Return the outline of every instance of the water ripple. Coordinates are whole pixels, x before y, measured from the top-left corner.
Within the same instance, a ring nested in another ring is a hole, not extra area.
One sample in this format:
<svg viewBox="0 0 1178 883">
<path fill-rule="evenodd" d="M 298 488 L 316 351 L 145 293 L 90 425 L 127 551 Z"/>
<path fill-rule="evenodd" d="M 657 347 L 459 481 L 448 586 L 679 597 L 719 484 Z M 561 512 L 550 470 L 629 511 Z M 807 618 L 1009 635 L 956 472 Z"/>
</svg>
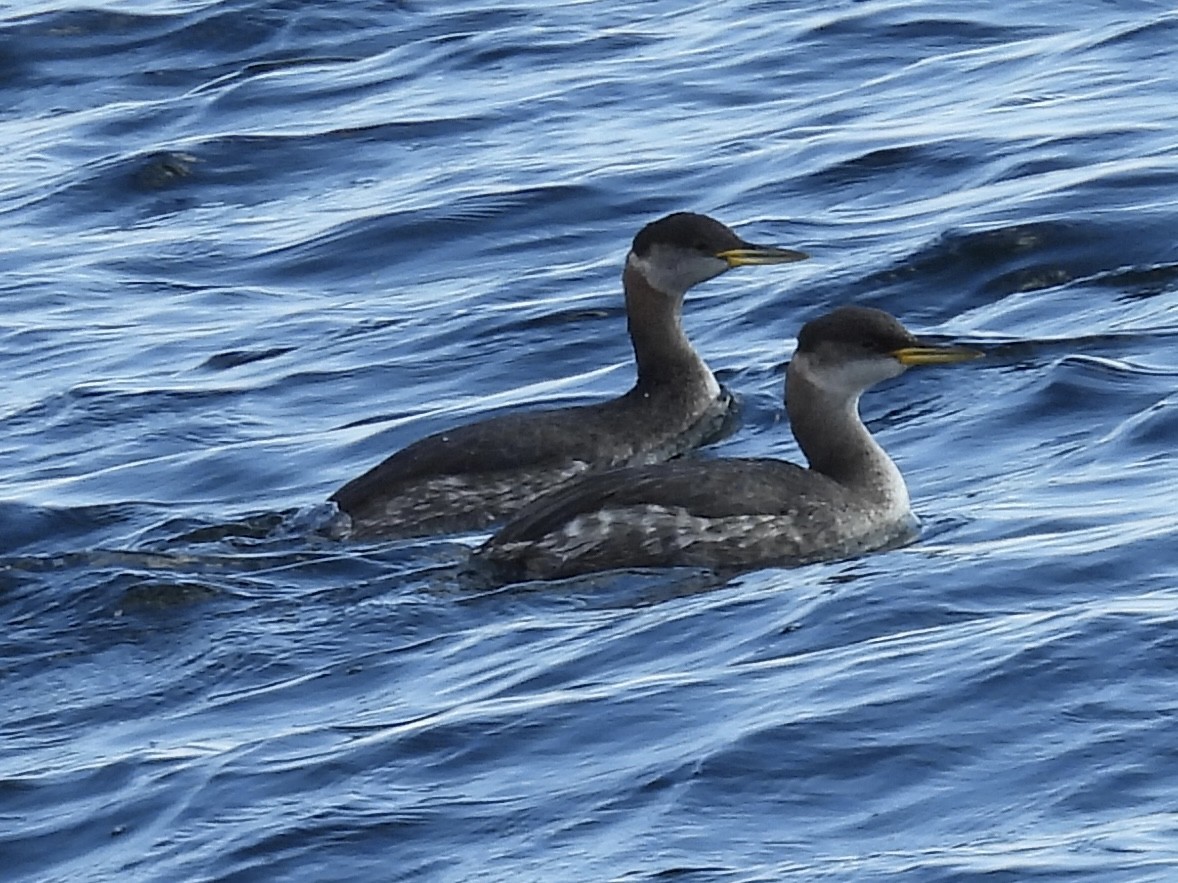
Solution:
<svg viewBox="0 0 1178 883">
<path fill-rule="evenodd" d="M 1 366 L 8 381 L 0 412 L 0 608 L 5 614 L 0 843 L 12 879 L 658 879 L 1169 880 L 1176 865 L 1171 687 L 1176 617 L 1173 484 L 1176 270 L 1171 46 L 1178 16 L 1148 0 L 1107 8 L 1025 4 L 966 10 L 924 0 L 883 0 L 823 7 L 755 0 L 730 5 L 347 2 L 317 5 L 276 0 L 157 0 L 130 8 L 37 1 L 0 13 Z M 782 411 L 782 373 L 802 321 L 848 300 L 883 307 L 929 338 L 978 344 L 988 357 L 954 371 L 917 370 L 864 396 L 864 418 L 905 472 L 924 533 L 914 545 L 858 560 L 724 577 L 697 571 L 606 573 L 560 583 L 478 589 L 463 568 L 478 537 L 342 544 L 326 496 L 344 480 L 422 434 L 500 410 L 616 396 L 633 380 L 618 279 L 631 236 L 652 217 L 681 208 L 715 213 L 749 238 L 805 248 L 813 260 L 778 271 L 733 273 L 690 293 L 684 327 L 744 406 L 743 429 L 700 456 L 799 456 Z"/>
</svg>

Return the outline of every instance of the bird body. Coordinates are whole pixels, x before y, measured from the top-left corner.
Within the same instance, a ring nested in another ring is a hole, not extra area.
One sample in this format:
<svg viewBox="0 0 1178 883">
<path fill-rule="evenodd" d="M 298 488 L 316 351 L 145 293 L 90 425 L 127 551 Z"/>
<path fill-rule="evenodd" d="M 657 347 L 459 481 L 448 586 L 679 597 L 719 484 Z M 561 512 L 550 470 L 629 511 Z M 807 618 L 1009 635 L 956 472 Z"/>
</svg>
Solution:
<svg viewBox="0 0 1178 883">
<path fill-rule="evenodd" d="M 620 398 L 581 407 L 507 413 L 434 434 L 407 446 L 376 468 L 346 485 L 332 497 L 353 519 L 353 534 L 404 537 L 484 529 L 543 493 L 590 469 L 665 461 L 716 438 L 730 418 L 733 401 L 728 392 L 695 386 L 644 393 L 636 388 Z"/>
</svg>

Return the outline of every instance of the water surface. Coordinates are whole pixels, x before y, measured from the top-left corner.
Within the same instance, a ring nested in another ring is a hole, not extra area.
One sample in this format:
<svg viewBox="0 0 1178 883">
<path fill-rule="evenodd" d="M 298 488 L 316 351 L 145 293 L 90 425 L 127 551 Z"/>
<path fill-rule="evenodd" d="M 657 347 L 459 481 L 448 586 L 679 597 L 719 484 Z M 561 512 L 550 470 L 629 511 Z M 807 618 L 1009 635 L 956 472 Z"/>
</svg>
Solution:
<svg viewBox="0 0 1178 883">
<path fill-rule="evenodd" d="M 11 880 L 1026 880 L 1163 881 L 1178 873 L 1178 629 L 1173 450 L 1178 432 L 1178 147 L 1177 15 L 1159 2 L 1001 4 L 980 9 L 940 2 L 529 3 L 237 0 L 70 4 L 41 0 L 0 12 L 0 372 L 0 642 L 0 852 Z M 322 536 L 325 497 L 340 484 L 420 435 L 505 408 L 587 402 L 623 392 L 633 378 L 617 279 L 630 237 L 647 221 L 679 208 L 713 213 L 751 239 L 807 249 L 808 263 L 734 272 L 691 293 L 685 325 L 720 377 L 745 400 L 742 430 L 703 456 L 798 456 L 780 403 L 784 367 L 802 322 L 846 301 L 886 308 L 920 333 L 985 346 L 990 357 L 965 367 L 913 371 L 865 397 L 864 416 L 906 474 L 924 533 L 913 546 L 860 559 L 716 580 L 698 572 L 621 573 L 475 593 L 458 575 L 475 536 L 358 545 Z"/>
</svg>

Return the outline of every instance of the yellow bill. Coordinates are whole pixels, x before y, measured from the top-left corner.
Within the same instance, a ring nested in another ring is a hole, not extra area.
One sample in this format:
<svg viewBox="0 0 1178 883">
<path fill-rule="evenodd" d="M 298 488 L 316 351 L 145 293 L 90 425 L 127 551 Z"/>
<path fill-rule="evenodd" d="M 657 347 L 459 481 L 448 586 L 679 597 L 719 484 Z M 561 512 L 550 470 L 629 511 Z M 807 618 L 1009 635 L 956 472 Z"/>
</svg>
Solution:
<svg viewBox="0 0 1178 883">
<path fill-rule="evenodd" d="M 893 351 L 889 354 L 905 366 L 948 364 L 963 362 L 979 358 L 985 354 L 981 351 L 966 347 L 954 346 L 919 345 L 901 348 Z"/>
<path fill-rule="evenodd" d="M 746 245 L 742 247 L 723 251 L 716 254 L 717 257 L 726 261 L 730 267 L 786 263 L 804 260 L 810 256 L 806 253 L 797 250 L 765 246 Z"/>
</svg>

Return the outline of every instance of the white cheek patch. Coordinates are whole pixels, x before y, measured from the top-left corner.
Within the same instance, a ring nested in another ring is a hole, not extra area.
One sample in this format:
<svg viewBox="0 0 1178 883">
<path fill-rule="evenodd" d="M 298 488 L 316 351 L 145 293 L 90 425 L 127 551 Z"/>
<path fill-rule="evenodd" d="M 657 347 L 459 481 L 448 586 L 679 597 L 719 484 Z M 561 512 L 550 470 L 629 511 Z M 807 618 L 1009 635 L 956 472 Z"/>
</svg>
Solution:
<svg viewBox="0 0 1178 883">
<path fill-rule="evenodd" d="M 662 271 L 658 265 L 647 257 L 639 257 L 635 252 L 630 252 L 627 259 L 628 266 L 637 272 L 649 285 L 657 290 L 668 293 L 673 291 L 672 280 Z"/>
<path fill-rule="evenodd" d="M 856 359 L 836 365 L 822 364 L 809 353 L 794 354 L 789 368 L 814 387 L 825 390 L 843 399 L 853 398 L 857 400 L 862 391 L 882 381 L 902 374 L 906 368 L 896 359 Z"/>
<path fill-rule="evenodd" d="M 644 258 L 631 251 L 627 259 L 628 266 L 639 273 L 653 288 L 667 294 L 680 296 L 693 286 L 723 273 L 729 267 L 724 260 L 699 254 L 670 255 L 665 247 L 657 245 L 651 247 Z"/>
</svg>

